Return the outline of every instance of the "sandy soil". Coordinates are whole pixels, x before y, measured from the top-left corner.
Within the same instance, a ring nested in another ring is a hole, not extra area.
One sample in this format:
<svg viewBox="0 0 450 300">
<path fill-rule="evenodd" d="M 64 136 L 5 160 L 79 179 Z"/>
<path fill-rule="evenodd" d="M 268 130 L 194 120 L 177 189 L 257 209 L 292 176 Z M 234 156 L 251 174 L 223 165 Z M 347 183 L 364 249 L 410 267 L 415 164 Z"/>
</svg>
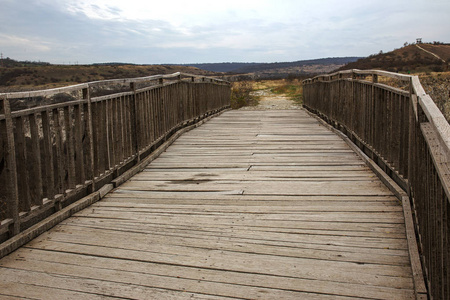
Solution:
<svg viewBox="0 0 450 300">
<path fill-rule="evenodd" d="M 262 91 L 257 91 L 252 94 L 260 97 L 258 106 L 249 106 L 241 108 L 241 110 L 282 110 L 301 109 L 301 107 L 292 100 L 282 95 L 277 95 L 273 93 L 269 90 L 260 90 Z"/>
</svg>

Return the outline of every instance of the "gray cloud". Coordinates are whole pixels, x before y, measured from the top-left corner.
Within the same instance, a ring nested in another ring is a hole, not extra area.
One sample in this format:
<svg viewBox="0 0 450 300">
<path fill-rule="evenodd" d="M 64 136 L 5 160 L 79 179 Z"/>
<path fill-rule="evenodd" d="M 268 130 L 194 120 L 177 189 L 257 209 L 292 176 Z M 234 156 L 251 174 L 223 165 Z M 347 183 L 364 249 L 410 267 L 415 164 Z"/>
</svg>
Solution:
<svg viewBox="0 0 450 300">
<path fill-rule="evenodd" d="M 253 8 L 245 19 L 242 13 L 228 9 L 216 21 L 174 24 L 167 20 L 150 20 L 123 18 L 121 8 L 112 5 L 100 6 L 95 4 L 58 2 L 54 4 L 46 0 L 36 0 L 20 1 L 4 0 L 0 16 L 0 51 L 10 58 L 48 61 L 55 63 L 72 62 L 87 63 L 116 61 L 138 63 L 170 63 L 244 61 L 257 61 L 261 62 L 286 61 L 334 56 L 363 56 L 400 47 L 405 41 L 412 42 L 417 37 L 422 37 L 427 41 L 449 41 L 450 21 L 447 14 L 450 9 L 450 3 L 443 1 L 381 1 L 290 1 L 286 2 L 286 11 L 274 11 L 270 18 Z"/>
</svg>

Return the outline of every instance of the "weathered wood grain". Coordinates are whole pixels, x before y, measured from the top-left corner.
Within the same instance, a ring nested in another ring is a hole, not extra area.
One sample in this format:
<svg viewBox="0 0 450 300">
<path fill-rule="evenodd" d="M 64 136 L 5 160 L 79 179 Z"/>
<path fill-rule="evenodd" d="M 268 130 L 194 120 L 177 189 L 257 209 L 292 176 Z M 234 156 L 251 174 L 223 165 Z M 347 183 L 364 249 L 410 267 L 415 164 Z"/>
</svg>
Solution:
<svg viewBox="0 0 450 300">
<path fill-rule="evenodd" d="M 414 217 L 414 235 L 407 229 L 411 247 L 416 249 L 413 237 L 417 238 L 420 255 L 412 255 L 416 260 L 413 264 L 415 277 L 416 297 L 422 299 L 429 297 L 439 299 L 446 299 L 450 297 L 450 258 L 448 248 L 449 232 L 450 182 L 448 174 L 450 153 L 450 125 L 431 98 L 424 90 L 417 76 L 401 75 L 388 72 L 370 70 L 364 71 L 353 70 L 317 77 L 304 81 L 304 102 L 306 108 L 343 133 L 377 164 L 410 198 L 410 203 L 403 201 L 405 205 L 411 205 L 411 213 Z M 380 76 L 393 79 L 396 85 L 400 82 L 401 89 L 378 83 Z M 423 282 L 427 280 L 427 291 Z M 409 215 L 405 206 L 405 216 Z M 373 80 L 366 80 L 367 75 Z"/>
<path fill-rule="evenodd" d="M 360 298 L 383 299 L 413 299 L 414 289 L 401 204 L 344 142 L 302 111 L 255 112 L 233 111 L 226 113 L 183 135 L 145 169 L 98 202 L 78 213 L 0 261 L 0 280 L 3 284 L 0 296 L 40 298 L 50 297 L 89 299 L 102 296 L 141 299 L 225 298 L 248 299 L 341 299 Z"/>
</svg>

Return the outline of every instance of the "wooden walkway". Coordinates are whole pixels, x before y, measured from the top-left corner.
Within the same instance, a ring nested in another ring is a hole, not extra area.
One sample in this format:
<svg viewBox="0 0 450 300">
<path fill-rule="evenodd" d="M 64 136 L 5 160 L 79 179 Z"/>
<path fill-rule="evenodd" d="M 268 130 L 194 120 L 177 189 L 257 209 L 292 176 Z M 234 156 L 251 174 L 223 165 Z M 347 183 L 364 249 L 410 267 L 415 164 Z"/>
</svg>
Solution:
<svg viewBox="0 0 450 300">
<path fill-rule="evenodd" d="M 410 299 L 414 297 L 412 276 L 401 204 L 344 141 L 300 110 L 285 111 L 230 111 L 185 134 L 146 169 L 93 205 L 60 224 L 0 261 L 0 299 L 103 299 L 107 297 L 123 299 L 321 299 L 367 298 L 372 299 Z"/>
</svg>

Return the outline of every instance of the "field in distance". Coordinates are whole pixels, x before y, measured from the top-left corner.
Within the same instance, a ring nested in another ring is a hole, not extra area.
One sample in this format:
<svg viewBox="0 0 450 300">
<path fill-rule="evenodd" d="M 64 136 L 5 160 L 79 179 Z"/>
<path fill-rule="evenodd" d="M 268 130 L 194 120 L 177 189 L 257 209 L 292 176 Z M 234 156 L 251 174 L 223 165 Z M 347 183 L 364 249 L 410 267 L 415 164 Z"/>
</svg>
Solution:
<svg viewBox="0 0 450 300">
<path fill-rule="evenodd" d="M 45 63 L 16 62 L 16 65 L 0 68 L 0 92 L 6 92 L 23 91 L 52 88 L 66 86 L 81 83 L 111 79 L 132 78 L 163 74 L 170 74 L 178 72 L 182 72 L 197 75 L 203 75 L 210 76 L 216 73 L 188 66 L 162 65 L 141 65 L 119 64 L 70 65 L 53 65 Z"/>
</svg>

